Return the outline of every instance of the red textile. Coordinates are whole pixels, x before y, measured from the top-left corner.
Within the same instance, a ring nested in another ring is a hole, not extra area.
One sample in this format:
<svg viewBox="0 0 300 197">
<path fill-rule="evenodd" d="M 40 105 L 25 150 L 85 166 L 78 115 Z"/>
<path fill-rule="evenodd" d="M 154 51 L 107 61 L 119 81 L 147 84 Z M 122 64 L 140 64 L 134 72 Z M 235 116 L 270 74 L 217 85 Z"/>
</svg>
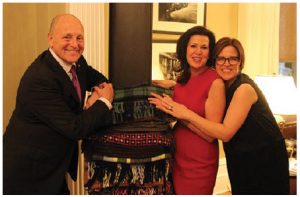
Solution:
<svg viewBox="0 0 300 197">
<path fill-rule="evenodd" d="M 180 125 L 177 125 L 175 129 L 175 138 L 176 146 L 173 176 L 174 185 L 176 194 L 212 194 L 215 183 L 218 166 L 218 144 L 216 140 L 215 143 L 210 143 L 205 140 L 187 128 Z M 174 89 L 174 100 L 185 105 L 190 109 L 204 117 L 205 111 L 205 103 L 211 84 L 218 76 L 216 72 L 212 69 L 209 69 L 200 75 L 191 77 L 187 84 L 183 85 L 177 84 Z"/>
<path fill-rule="evenodd" d="M 165 131 L 164 133 L 160 132 L 151 132 L 147 133 L 140 131 L 142 132 L 132 133 L 134 132 L 128 133 L 123 132 L 108 134 L 94 136 L 90 136 L 89 139 L 98 141 L 111 144 L 119 144 L 125 146 L 133 146 L 137 147 L 142 146 L 151 146 L 155 145 L 164 146 L 171 146 L 172 142 L 171 143 L 172 140 L 171 135 L 164 135 Z"/>
</svg>

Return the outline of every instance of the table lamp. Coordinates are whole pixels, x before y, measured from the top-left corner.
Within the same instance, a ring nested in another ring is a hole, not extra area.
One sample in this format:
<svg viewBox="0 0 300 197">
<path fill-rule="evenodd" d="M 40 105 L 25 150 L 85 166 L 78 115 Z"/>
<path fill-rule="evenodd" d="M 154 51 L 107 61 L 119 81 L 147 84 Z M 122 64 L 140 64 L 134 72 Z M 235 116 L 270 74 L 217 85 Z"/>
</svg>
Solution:
<svg viewBox="0 0 300 197">
<path fill-rule="evenodd" d="M 284 138 L 291 139 L 296 139 L 297 129 L 297 112 L 299 109 L 299 105 L 297 101 L 297 90 L 292 76 L 270 75 L 260 75 L 255 77 L 255 81 L 256 83 L 262 91 L 265 96 L 273 114 L 283 134 Z"/>
<path fill-rule="evenodd" d="M 297 96 L 297 90 L 292 76 L 270 75 L 260 75 L 255 77 L 255 81 L 256 83 L 262 91 L 266 98 L 268 102 L 272 112 L 275 115 L 297 115 L 298 105 L 296 98 Z"/>
</svg>

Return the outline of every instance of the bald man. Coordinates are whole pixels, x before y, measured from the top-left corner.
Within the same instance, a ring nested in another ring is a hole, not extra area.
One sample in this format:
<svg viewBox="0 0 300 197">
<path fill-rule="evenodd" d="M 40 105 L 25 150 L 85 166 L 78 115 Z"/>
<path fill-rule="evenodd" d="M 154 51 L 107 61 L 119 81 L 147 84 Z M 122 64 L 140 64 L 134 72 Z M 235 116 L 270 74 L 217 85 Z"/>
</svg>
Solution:
<svg viewBox="0 0 300 197">
<path fill-rule="evenodd" d="M 49 48 L 37 57 L 24 73 L 19 85 L 16 101 L 16 106 L 3 137 L 3 194 L 69 194 L 65 177 L 68 172 L 74 181 L 77 176 L 78 152 L 78 140 L 96 132 L 98 129 L 111 123 L 111 104 L 113 100 L 114 92 L 112 85 L 108 81 L 106 77 L 88 65 L 82 54 L 84 50 L 84 29 L 79 19 L 69 14 L 64 14 L 55 17 L 52 21 L 48 35 Z M 99 98 L 87 109 L 83 111 L 85 92 L 94 90 L 93 95 Z"/>
</svg>

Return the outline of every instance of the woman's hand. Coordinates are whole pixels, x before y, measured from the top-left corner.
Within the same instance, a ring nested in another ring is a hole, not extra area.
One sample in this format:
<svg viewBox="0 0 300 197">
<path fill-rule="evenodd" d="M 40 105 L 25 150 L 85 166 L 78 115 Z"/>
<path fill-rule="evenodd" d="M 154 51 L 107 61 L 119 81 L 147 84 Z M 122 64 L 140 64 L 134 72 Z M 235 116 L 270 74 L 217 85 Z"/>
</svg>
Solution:
<svg viewBox="0 0 300 197">
<path fill-rule="evenodd" d="M 151 93 L 152 97 L 148 98 L 148 99 L 150 103 L 155 105 L 156 107 L 157 108 L 169 114 L 178 119 L 179 123 L 188 128 L 209 142 L 213 142 L 214 138 L 209 136 L 205 134 L 192 124 L 189 119 L 195 113 L 187 108 L 185 105 L 174 102 L 172 98 L 165 94 L 162 95 L 164 96 L 161 96 L 155 93 Z"/>
<path fill-rule="evenodd" d="M 186 119 L 188 114 L 189 110 L 187 107 L 174 101 L 173 100 L 171 97 L 165 94 L 164 94 L 161 96 L 155 93 L 151 93 L 151 96 L 153 96 L 148 98 L 148 99 L 150 103 L 155 105 L 157 109 L 159 109 L 169 114 L 178 119 Z"/>
</svg>

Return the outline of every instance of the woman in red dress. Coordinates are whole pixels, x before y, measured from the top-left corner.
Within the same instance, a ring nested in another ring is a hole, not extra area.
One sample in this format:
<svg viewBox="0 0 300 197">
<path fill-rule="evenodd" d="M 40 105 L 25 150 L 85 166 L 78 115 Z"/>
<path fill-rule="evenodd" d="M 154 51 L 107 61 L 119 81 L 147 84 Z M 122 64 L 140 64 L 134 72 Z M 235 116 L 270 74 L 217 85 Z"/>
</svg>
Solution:
<svg viewBox="0 0 300 197">
<path fill-rule="evenodd" d="M 204 117 L 212 121 L 221 122 L 223 115 L 225 104 L 225 96 L 224 83 L 218 76 L 215 70 L 211 68 L 212 64 L 212 51 L 215 45 L 215 36 L 211 31 L 201 26 L 197 26 L 188 30 L 181 36 L 177 42 L 177 57 L 181 63 L 182 73 L 178 79 L 174 89 L 173 100 L 184 105 L 191 110 Z M 174 133 L 176 148 L 174 157 L 173 176 L 174 186 L 176 194 L 204 194 L 208 195 L 213 193 L 213 189 L 215 184 L 218 167 L 218 140 L 205 135 L 200 132 L 192 125 L 182 121 L 178 121 L 174 128 Z M 155 105 L 157 100 L 149 98 L 150 102 Z M 169 110 L 172 110 L 171 105 Z"/>
</svg>

